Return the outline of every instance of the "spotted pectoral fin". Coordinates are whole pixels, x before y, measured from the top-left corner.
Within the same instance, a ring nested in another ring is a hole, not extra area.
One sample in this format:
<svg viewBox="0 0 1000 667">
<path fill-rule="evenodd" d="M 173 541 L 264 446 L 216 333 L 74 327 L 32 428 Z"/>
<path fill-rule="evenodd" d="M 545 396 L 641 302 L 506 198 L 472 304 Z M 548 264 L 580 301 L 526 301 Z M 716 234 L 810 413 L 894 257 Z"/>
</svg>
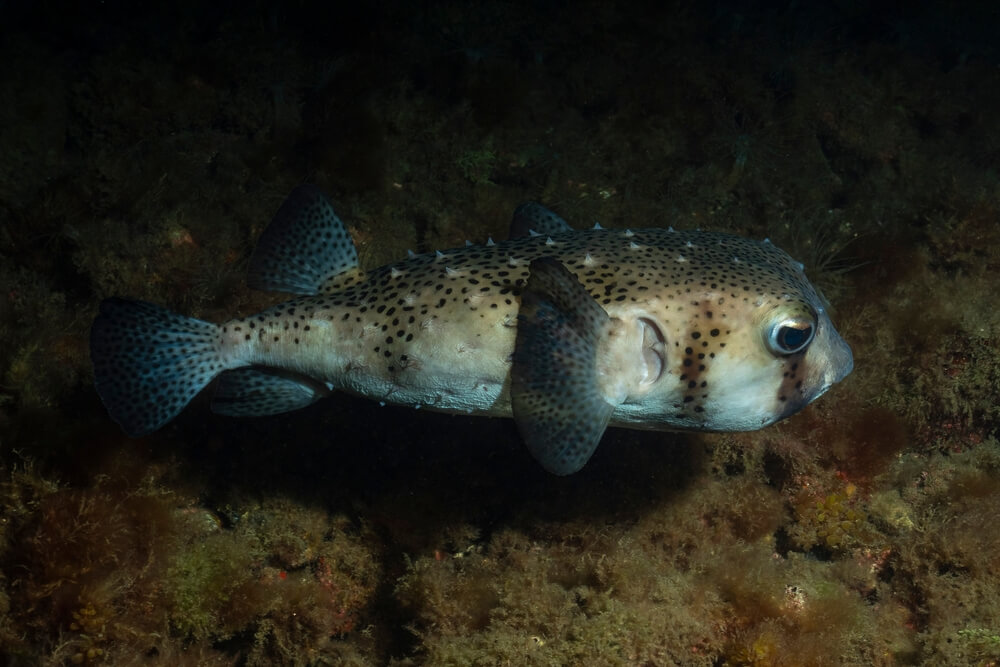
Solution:
<svg viewBox="0 0 1000 667">
<path fill-rule="evenodd" d="M 312 185 L 301 185 L 293 190 L 262 234 L 251 258 L 248 273 L 248 285 L 254 289 L 309 295 L 336 290 L 355 282 L 363 277 L 359 268 L 357 252 L 347 228 L 334 211 L 332 205 L 320 189 Z"/>
<path fill-rule="evenodd" d="M 566 268 L 550 257 L 531 261 L 529 278 L 522 294 L 512 372 L 511 396 L 514 419 L 530 451 L 546 470 L 558 475 L 568 475 L 581 469 L 594 452 L 605 430 L 614 408 L 604 397 L 599 388 L 597 362 L 598 345 L 607 328 L 609 316 Z"/>
<path fill-rule="evenodd" d="M 527 202 L 518 206 L 515 210 L 509 232 L 509 238 L 514 239 L 533 235 L 551 236 L 572 231 L 572 227 L 562 218 L 547 208 L 535 202 Z"/>
<path fill-rule="evenodd" d="M 303 408 L 332 393 L 325 385 L 306 376 L 278 369 L 258 367 L 248 367 L 225 372 L 220 377 L 211 406 L 213 411 L 221 415 L 242 417 L 274 415 Z"/>
</svg>

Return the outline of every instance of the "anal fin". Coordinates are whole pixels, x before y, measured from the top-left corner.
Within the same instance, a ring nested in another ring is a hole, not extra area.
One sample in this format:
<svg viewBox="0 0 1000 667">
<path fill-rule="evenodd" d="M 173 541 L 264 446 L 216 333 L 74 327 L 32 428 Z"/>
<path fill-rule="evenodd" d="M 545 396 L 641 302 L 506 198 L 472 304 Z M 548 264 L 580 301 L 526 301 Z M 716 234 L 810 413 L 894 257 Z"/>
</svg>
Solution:
<svg viewBox="0 0 1000 667">
<path fill-rule="evenodd" d="M 332 393 L 325 385 L 308 377 L 278 369 L 259 367 L 247 367 L 225 372 L 220 377 L 211 406 L 213 412 L 224 415 L 241 417 L 273 415 L 304 408 Z"/>
<path fill-rule="evenodd" d="M 512 371 L 511 399 L 515 422 L 530 451 L 546 470 L 558 475 L 568 475 L 581 469 L 596 449 L 615 408 L 604 399 L 599 388 L 597 362 L 598 345 L 610 320 L 607 314 L 572 274 L 562 265 L 550 257 L 531 261 L 529 278 L 522 293 Z"/>
</svg>

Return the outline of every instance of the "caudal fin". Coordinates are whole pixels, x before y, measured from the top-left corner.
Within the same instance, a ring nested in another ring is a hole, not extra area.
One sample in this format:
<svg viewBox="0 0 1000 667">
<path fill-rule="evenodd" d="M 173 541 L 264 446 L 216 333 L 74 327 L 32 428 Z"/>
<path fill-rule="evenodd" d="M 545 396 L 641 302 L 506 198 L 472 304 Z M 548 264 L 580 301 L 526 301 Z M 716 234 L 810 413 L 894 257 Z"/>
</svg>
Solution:
<svg viewBox="0 0 1000 667">
<path fill-rule="evenodd" d="M 156 430 L 172 419 L 218 374 L 227 368 L 220 351 L 221 344 L 217 325 L 180 315 L 150 303 L 113 298 L 103 301 L 91 331 L 91 356 L 95 373 L 95 386 L 112 418 L 131 436 L 140 436 Z"/>
</svg>

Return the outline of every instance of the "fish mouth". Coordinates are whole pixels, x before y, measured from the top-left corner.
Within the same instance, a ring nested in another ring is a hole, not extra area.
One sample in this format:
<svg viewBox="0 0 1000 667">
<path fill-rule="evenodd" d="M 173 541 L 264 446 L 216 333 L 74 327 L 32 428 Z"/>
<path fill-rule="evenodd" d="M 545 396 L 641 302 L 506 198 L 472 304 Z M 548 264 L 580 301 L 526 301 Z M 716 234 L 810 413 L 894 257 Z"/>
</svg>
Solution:
<svg viewBox="0 0 1000 667">
<path fill-rule="evenodd" d="M 824 378 L 827 382 L 817 397 L 823 393 L 833 385 L 841 381 L 853 371 L 854 365 L 852 350 L 845 340 L 831 327 L 829 335 L 828 349 L 826 362 L 827 368 Z"/>
<path fill-rule="evenodd" d="M 854 365 L 853 355 L 851 350 L 847 343 L 841 339 L 842 348 L 840 361 L 841 373 L 835 378 L 831 384 L 838 382 L 843 379 L 853 371 Z"/>
<path fill-rule="evenodd" d="M 854 365 L 852 351 L 846 342 L 834 331 L 825 337 L 827 348 L 825 356 L 821 357 L 822 369 L 817 378 L 816 388 L 798 397 L 785 403 L 778 419 L 783 419 L 798 412 L 822 396 L 836 384 L 840 382 L 852 372 Z"/>
<path fill-rule="evenodd" d="M 644 375 L 640 384 L 646 387 L 655 383 L 662 377 L 665 370 L 666 341 L 662 331 L 652 319 L 641 317 L 637 320 L 642 332 L 641 365 L 644 370 Z"/>
</svg>

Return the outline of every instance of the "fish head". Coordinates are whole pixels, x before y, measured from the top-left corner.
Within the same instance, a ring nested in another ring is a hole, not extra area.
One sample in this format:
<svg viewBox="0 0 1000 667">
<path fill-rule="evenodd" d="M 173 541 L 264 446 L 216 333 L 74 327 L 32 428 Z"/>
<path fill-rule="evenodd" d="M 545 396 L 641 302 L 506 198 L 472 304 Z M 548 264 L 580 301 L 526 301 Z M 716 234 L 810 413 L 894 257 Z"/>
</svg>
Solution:
<svg viewBox="0 0 1000 667">
<path fill-rule="evenodd" d="M 619 351 L 612 365 L 625 380 L 618 394 L 627 394 L 613 421 L 627 424 L 642 428 L 639 415 L 653 428 L 707 431 L 753 431 L 795 414 L 849 374 L 853 368 L 852 351 L 833 325 L 821 297 L 805 277 L 801 265 L 770 244 L 734 238 L 725 242 L 739 245 L 740 261 L 722 268 L 706 258 L 685 287 L 665 289 L 643 301 L 636 301 L 609 314 L 631 335 L 617 337 L 632 347 L 630 352 Z"/>
<path fill-rule="evenodd" d="M 762 298 L 752 303 L 750 309 L 736 307 L 725 319 L 726 325 L 707 328 L 691 323 L 682 334 L 662 390 L 675 412 L 674 418 L 697 430 L 720 431 L 746 431 L 758 429 L 797 413 L 850 373 L 854 366 L 851 350 L 833 326 L 825 310 L 784 296 L 777 299 Z"/>
</svg>

